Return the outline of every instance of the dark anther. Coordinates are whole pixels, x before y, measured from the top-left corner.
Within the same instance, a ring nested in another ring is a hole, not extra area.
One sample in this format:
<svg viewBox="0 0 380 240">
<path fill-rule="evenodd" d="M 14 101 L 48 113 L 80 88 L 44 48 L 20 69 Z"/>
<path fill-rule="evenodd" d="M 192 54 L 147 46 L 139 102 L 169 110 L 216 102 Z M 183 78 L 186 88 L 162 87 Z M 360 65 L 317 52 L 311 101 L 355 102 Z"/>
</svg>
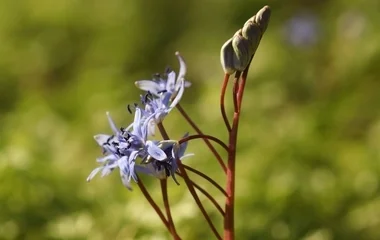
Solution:
<svg viewBox="0 0 380 240">
<path fill-rule="evenodd" d="M 128 104 L 127 107 L 128 112 L 131 114 L 132 114 L 132 112 L 130 104 Z"/>
<path fill-rule="evenodd" d="M 112 135 L 108 138 L 107 138 L 106 142 L 102 145 L 110 145 L 110 141 L 114 138 L 114 135 Z"/>
<path fill-rule="evenodd" d="M 172 70 L 171 67 L 167 66 L 169 67 L 166 67 L 165 72 L 165 74 L 169 74 Z"/>
<path fill-rule="evenodd" d="M 131 136 L 129 132 L 124 132 L 123 135 L 125 141 L 128 141 Z M 125 134 L 126 134 L 126 135 L 125 136 Z"/>
<path fill-rule="evenodd" d="M 167 165 L 166 164 L 165 169 L 166 176 L 170 176 L 171 175 L 170 168 L 170 164 L 169 166 Z"/>
<path fill-rule="evenodd" d="M 152 101 L 153 97 L 152 93 L 148 91 L 144 96 L 142 100 L 143 102 L 143 104 L 145 104 L 150 101 Z"/>
<path fill-rule="evenodd" d="M 165 93 L 168 91 L 166 90 L 162 90 L 157 92 L 158 94 Z"/>
</svg>

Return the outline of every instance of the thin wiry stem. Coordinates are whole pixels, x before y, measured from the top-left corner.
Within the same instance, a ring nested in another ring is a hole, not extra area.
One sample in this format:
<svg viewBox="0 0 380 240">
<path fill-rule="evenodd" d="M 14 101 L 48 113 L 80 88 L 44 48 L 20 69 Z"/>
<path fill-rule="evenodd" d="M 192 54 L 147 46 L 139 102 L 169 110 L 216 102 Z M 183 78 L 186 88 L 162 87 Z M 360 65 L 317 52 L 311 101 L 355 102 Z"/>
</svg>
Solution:
<svg viewBox="0 0 380 240">
<path fill-rule="evenodd" d="M 239 81 L 241 73 L 240 71 L 237 71 L 235 75 L 233 87 L 233 95 L 232 93 L 233 98 L 234 108 L 234 112 L 237 112 L 238 110 L 238 97 L 237 95 L 239 87 Z"/>
<path fill-rule="evenodd" d="M 207 138 L 203 138 L 203 140 L 208 147 L 214 155 L 222 168 L 225 173 L 226 171 L 226 166 L 221 157 L 214 147 Z M 180 104 L 177 104 L 177 108 L 183 116 L 196 132 L 200 135 L 204 135 L 202 131 L 199 128 L 192 120 L 189 116 L 181 106 Z"/>
<path fill-rule="evenodd" d="M 215 137 L 209 135 L 205 135 L 199 134 L 201 135 L 192 135 L 182 138 L 179 142 L 179 144 L 186 142 L 193 139 L 207 139 L 212 140 L 217 143 L 227 151 L 228 151 L 228 146 L 223 142 L 219 139 Z"/>
<path fill-rule="evenodd" d="M 252 56 L 249 63 L 247 67 L 244 71 L 242 75 L 242 80 L 239 85 L 239 91 L 237 93 L 238 105 L 238 109 L 239 113 L 241 109 L 242 100 L 245 87 L 245 85 L 249 68 L 251 63 L 254 56 Z"/>
<path fill-rule="evenodd" d="M 141 179 L 139 178 L 137 182 L 138 185 L 140 189 L 144 196 L 156 212 L 168 230 L 170 233 L 171 231 L 171 227 L 170 229 L 169 223 L 166 219 L 159 207 L 152 198 L 149 193 L 146 189 Z"/>
<path fill-rule="evenodd" d="M 180 239 L 176 231 L 175 225 L 171 214 L 170 207 L 167 190 L 167 180 L 166 178 L 160 180 L 160 184 L 162 193 L 163 201 L 166 212 L 168 218 L 169 228 L 170 226 L 170 231 L 174 239 Z M 169 137 L 162 123 L 158 123 L 157 125 L 163 138 L 168 141 Z"/>
<path fill-rule="evenodd" d="M 215 199 L 204 189 L 199 185 L 194 182 L 195 181 L 190 180 L 191 182 L 194 186 L 197 189 L 207 197 L 214 205 L 224 218 L 225 214 L 224 211 Z M 177 172 L 175 173 L 181 177 L 183 177 L 181 173 Z"/>
<path fill-rule="evenodd" d="M 213 185 L 220 191 L 222 192 L 225 197 L 227 197 L 227 193 L 226 192 L 218 183 L 208 176 L 200 171 L 193 168 L 184 164 L 183 163 L 184 168 L 192 172 L 205 179 Z"/>
<path fill-rule="evenodd" d="M 184 179 L 187 186 L 196 203 L 201 211 L 207 222 L 217 239 L 221 240 L 222 239 L 220 235 L 215 227 L 207 213 L 202 204 L 198 196 L 190 179 L 187 174 L 186 170 L 181 162 L 182 161 L 177 160 L 180 171 L 183 176 L 183 180 Z"/>
<path fill-rule="evenodd" d="M 224 79 L 223 84 L 221 90 L 220 101 L 221 113 L 226 126 L 229 133 L 231 130 L 231 126 L 229 122 L 228 118 L 226 114 L 224 102 L 226 90 L 227 88 L 228 82 L 230 75 L 226 73 Z"/>
<path fill-rule="evenodd" d="M 190 192 L 197 204 L 213 232 L 218 239 L 221 239 L 221 237 L 217 231 L 211 220 L 200 201 L 198 196 L 194 189 L 192 182 L 187 174 L 185 169 L 182 163 L 178 158 L 177 160 L 180 171 L 187 186 Z M 164 139 L 169 139 L 169 137 L 162 123 L 158 123 L 160 124 L 157 124 L 160 131 Z M 181 142 L 178 143 L 181 144 Z"/>
</svg>

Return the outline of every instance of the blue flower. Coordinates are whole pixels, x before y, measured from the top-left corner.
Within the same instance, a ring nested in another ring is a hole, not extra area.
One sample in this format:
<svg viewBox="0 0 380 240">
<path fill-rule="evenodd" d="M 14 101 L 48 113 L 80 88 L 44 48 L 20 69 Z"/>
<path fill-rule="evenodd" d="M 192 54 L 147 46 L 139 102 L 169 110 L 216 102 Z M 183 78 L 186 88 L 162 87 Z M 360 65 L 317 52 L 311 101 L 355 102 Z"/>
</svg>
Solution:
<svg viewBox="0 0 380 240">
<path fill-rule="evenodd" d="M 152 93 L 154 95 L 159 97 L 161 93 L 168 93 L 172 94 L 178 92 L 181 86 L 181 81 L 184 81 L 184 87 L 188 87 L 192 84 L 184 79 L 186 72 L 186 65 L 184 61 L 179 52 L 175 52 L 180 64 L 180 68 L 179 73 L 176 80 L 176 73 L 173 71 L 168 71 L 166 79 L 161 77 L 160 75 L 155 75 L 155 78 L 152 80 L 145 80 L 135 81 L 135 85 L 142 90 Z"/>
<path fill-rule="evenodd" d="M 187 146 L 187 142 L 180 144 L 176 141 L 170 140 L 164 140 L 159 142 L 158 146 L 164 151 L 167 156 L 167 158 L 160 160 L 153 157 L 149 156 L 142 161 L 142 165 L 137 166 L 141 172 L 154 176 L 160 179 L 164 179 L 168 177 L 168 176 L 172 176 L 173 180 L 178 184 L 179 184 L 175 177 L 175 173 L 178 169 L 177 159 L 181 161 L 185 158 L 194 155 L 192 154 L 185 154 Z M 184 137 L 189 136 L 186 133 Z"/>
<path fill-rule="evenodd" d="M 146 93 L 145 95 L 141 96 L 141 100 L 145 108 L 140 108 L 139 106 L 135 106 L 135 109 L 141 111 L 142 117 L 141 115 L 141 120 L 140 124 L 146 124 L 146 127 L 148 136 L 155 136 L 155 128 L 156 124 L 161 123 L 164 119 L 170 112 L 179 102 L 184 92 L 184 81 L 183 79 L 179 81 L 179 87 L 177 92 L 173 93 L 166 92 L 160 93 L 158 97 L 153 96 L 150 92 Z"/>
<path fill-rule="evenodd" d="M 94 137 L 97 142 L 102 148 L 105 156 L 97 159 L 96 161 L 104 165 L 93 170 L 88 177 L 86 181 L 90 181 L 97 173 L 101 172 L 102 177 L 111 173 L 114 169 L 118 167 L 120 171 L 120 175 L 123 183 L 128 189 L 131 189 L 130 184 L 131 179 L 138 181 L 135 168 L 136 164 L 136 159 L 139 157 L 143 159 L 149 157 L 149 156 L 159 160 L 163 160 L 167 158 L 165 152 L 157 146 L 158 142 L 145 139 L 147 136 L 146 124 L 140 124 L 141 118 L 141 110 L 136 109 L 134 122 L 132 126 L 133 127 L 132 131 L 122 128 L 118 129 L 109 114 L 107 113 L 109 123 L 114 134 L 113 135 L 99 134 Z M 149 122 L 148 118 L 145 122 Z"/>
</svg>

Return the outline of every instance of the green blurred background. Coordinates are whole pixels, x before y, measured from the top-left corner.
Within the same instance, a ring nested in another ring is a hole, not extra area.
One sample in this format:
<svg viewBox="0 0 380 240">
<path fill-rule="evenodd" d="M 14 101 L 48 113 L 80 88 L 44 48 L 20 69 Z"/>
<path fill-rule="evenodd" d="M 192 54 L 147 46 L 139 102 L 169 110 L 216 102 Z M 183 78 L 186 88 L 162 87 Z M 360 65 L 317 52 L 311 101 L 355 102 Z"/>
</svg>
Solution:
<svg viewBox="0 0 380 240">
<path fill-rule="evenodd" d="M 251 66 L 244 101 L 238 148 L 236 199 L 236 239 L 303 239 L 307 240 L 358 239 L 380 239 L 380 30 L 380 4 L 378 0 L 269 1 L 195 0 L 191 1 L 65 0 L 56 1 L 42 0 L 1 0 L 0 7 L 0 239 L 168 239 L 169 235 L 136 186 L 131 193 L 124 188 L 117 172 L 103 179 L 97 177 L 90 184 L 84 180 L 96 165 L 95 159 L 102 154 L 92 137 L 96 133 L 111 133 L 104 113 L 109 110 L 118 126 L 127 126 L 133 117 L 126 111 L 126 104 L 138 101 L 140 92 L 133 85 L 135 80 L 150 79 L 152 73 L 161 72 L 169 65 L 178 71 L 178 63 L 174 53 L 178 49 L 186 60 L 188 68 L 187 79 L 194 84 L 186 91 L 181 103 L 205 132 L 227 139 L 217 102 L 223 74 L 219 61 L 220 46 L 250 17 L 266 4 L 272 7 L 271 22 Z M 185 239 L 212 239 L 212 234 L 183 184 L 179 185 L 169 182 L 171 204 L 178 230 Z M 197 155 L 186 160 L 189 165 L 208 173 L 224 186 L 224 178 L 215 160 L 201 141 L 193 141 L 188 149 Z M 176 110 L 164 122 L 171 136 L 177 138 L 190 129 Z M 158 180 L 143 178 L 154 198 L 161 200 Z M 202 196 L 202 200 L 221 232 L 222 221 L 210 203 Z M 199 182 L 223 204 L 223 199 L 206 181 Z"/>
</svg>

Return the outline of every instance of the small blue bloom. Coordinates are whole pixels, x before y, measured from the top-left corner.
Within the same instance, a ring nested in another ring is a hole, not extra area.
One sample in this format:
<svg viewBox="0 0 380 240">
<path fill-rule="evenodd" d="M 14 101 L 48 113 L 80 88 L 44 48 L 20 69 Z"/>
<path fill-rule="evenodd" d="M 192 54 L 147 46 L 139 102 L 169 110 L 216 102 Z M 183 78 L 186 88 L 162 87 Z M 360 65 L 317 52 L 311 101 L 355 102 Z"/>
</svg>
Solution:
<svg viewBox="0 0 380 240">
<path fill-rule="evenodd" d="M 164 179 L 168 177 L 168 176 L 172 176 L 173 180 L 178 184 L 178 182 L 175 177 L 175 173 L 178 169 L 177 159 L 181 161 L 187 157 L 194 155 L 192 154 L 185 154 L 187 146 L 187 142 L 180 144 L 176 141 L 170 140 L 162 140 L 158 145 L 166 154 L 167 158 L 160 160 L 153 157 L 149 156 L 142 161 L 142 165 L 138 166 L 139 170 L 140 171 L 145 173 L 156 177 L 160 179 Z M 184 137 L 188 136 L 186 134 Z"/>
<path fill-rule="evenodd" d="M 141 111 L 137 108 L 135 112 L 135 116 L 131 131 L 122 128 L 120 129 L 117 128 L 108 112 L 107 114 L 108 120 L 114 135 L 99 134 L 94 137 L 97 142 L 102 148 L 105 156 L 97 159 L 96 161 L 104 165 L 93 170 L 88 177 L 86 181 L 90 181 L 97 173 L 101 172 L 102 177 L 111 173 L 115 168 L 119 168 L 122 181 L 125 186 L 129 189 L 131 189 L 130 184 L 131 179 L 137 181 L 137 177 L 136 172 L 139 172 L 140 168 L 136 168 L 136 159 L 139 157 L 143 159 L 150 157 L 161 161 L 167 158 L 166 154 L 158 145 L 159 142 L 155 141 L 147 140 L 147 135 L 146 124 L 150 121 L 146 118 L 145 123 L 141 124 Z"/>
<path fill-rule="evenodd" d="M 182 83 L 179 82 L 184 81 L 184 87 L 188 87 L 192 85 L 191 84 L 190 82 L 184 80 L 184 79 L 186 72 L 186 65 L 183 59 L 179 53 L 180 52 L 176 52 L 176 55 L 178 59 L 180 64 L 180 68 L 179 73 L 177 79 L 176 78 L 176 74 L 174 71 L 170 71 L 167 75 L 167 78 L 165 79 L 158 75 L 157 75 L 155 79 L 151 80 L 143 80 L 137 81 L 136 80 L 135 85 L 142 90 L 145 91 L 149 92 L 159 97 L 161 92 L 162 93 L 166 93 L 167 92 L 171 94 L 178 92 L 181 84 Z"/>
</svg>

